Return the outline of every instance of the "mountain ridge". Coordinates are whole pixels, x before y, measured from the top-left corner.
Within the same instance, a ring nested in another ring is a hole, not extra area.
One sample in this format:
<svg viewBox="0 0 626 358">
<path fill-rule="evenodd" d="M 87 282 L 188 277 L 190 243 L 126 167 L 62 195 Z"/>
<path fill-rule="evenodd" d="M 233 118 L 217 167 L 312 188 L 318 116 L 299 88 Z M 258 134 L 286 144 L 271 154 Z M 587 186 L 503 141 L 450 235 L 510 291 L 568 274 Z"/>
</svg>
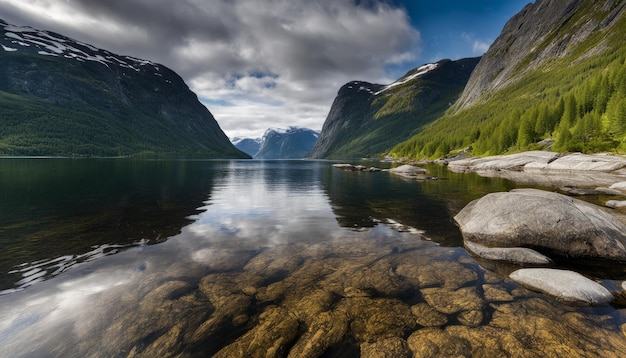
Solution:
<svg viewBox="0 0 626 358">
<path fill-rule="evenodd" d="M 619 0 L 597 2 L 578 0 L 539 0 L 527 6 L 507 22 L 502 32 L 479 62 L 458 102 L 442 116 L 418 134 L 389 151 L 394 157 L 425 158 L 437 158 L 456 154 L 462 150 L 471 149 L 472 155 L 484 156 L 511 153 L 545 148 L 543 143 L 554 143 L 548 148 L 560 152 L 626 152 L 626 43 L 622 40 L 626 29 L 626 2 Z"/>
<path fill-rule="evenodd" d="M 248 153 L 255 159 L 302 159 L 309 153 L 317 140 L 319 135 L 319 131 L 296 126 L 291 126 L 287 128 L 268 128 L 264 133 L 263 137 L 256 140 L 248 138 L 243 140 L 258 141 L 258 148 L 256 152 L 252 154 Z M 242 141 L 239 143 L 248 143 Z M 238 148 L 242 149 L 239 145 Z"/>
<path fill-rule="evenodd" d="M 441 115 L 457 99 L 479 58 L 469 58 L 455 61 L 447 60 L 422 65 L 407 72 L 404 76 L 388 85 L 374 84 L 363 81 L 352 81 L 345 84 L 340 88 L 322 128 L 319 139 L 308 157 L 315 158 L 338 159 L 369 157 L 377 156 L 420 131 L 423 127 Z"/>
<path fill-rule="evenodd" d="M 4 34 L 0 36 L 0 107 L 3 124 L 0 130 L 0 155 L 120 156 L 147 154 L 247 158 L 245 154 L 234 148 L 210 112 L 177 74 L 165 66 L 150 61 L 115 54 L 52 32 L 11 25 L 0 19 Z"/>
</svg>

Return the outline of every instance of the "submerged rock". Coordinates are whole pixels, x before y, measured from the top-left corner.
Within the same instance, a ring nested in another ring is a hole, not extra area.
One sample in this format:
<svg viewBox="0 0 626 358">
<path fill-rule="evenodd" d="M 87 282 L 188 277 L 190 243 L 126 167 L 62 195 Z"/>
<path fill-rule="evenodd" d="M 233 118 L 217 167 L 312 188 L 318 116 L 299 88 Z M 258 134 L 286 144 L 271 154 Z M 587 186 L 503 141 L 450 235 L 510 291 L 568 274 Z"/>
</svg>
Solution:
<svg viewBox="0 0 626 358">
<path fill-rule="evenodd" d="M 606 259 L 626 261 L 626 226 L 596 206 L 561 194 L 533 189 L 515 189 L 510 192 L 492 193 L 470 203 L 454 218 L 459 225 L 465 242 L 476 243 L 489 247 L 530 247 L 550 251 L 561 256 Z"/>
<path fill-rule="evenodd" d="M 309 324 L 307 330 L 299 339 L 289 352 L 288 358 L 313 358 L 321 356 L 327 349 L 341 342 L 348 329 L 348 320 L 347 316 L 344 312 L 335 311 L 331 312 L 324 312 L 312 318 Z"/>
<path fill-rule="evenodd" d="M 380 168 L 374 167 L 368 167 L 361 165 L 355 165 L 344 163 L 340 163 L 342 164 L 333 164 L 333 167 L 348 171 L 354 171 L 375 172 L 380 172 L 381 170 Z"/>
<path fill-rule="evenodd" d="M 427 172 L 425 169 L 411 165 L 406 164 L 398 167 L 389 169 L 389 172 L 397 175 L 409 178 L 418 179 L 435 179 L 437 178 L 427 176 Z"/>
<path fill-rule="evenodd" d="M 360 348 L 361 350 L 361 358 L 411 358 L 412 354 L 405 340 L 397 337 L 390 338 L 371 343 L 366 342 L 361 344 Z"/>
<path fill-rule="evenodd" d="M 218 352 L 214 357 L 271 357 L 282 356 L 289 351 L 290 344 L 297 338 L 299 324 L 285 309 L 278 307 L 270 307 L 259 316 L 259 324 L 232 343 Z"/>
<path fill-rule="evenodd" d="M 416 319 L 416 322 L 420 325 L 426 327 L 437 327 L 445 325 L 448 321 L 447 315 L 432 308 L 428 303 L 423 302 L 415 305 L 411 307 L 411 310 Z"/>
<path fill-rule="evenodd" d="M 419 175 L 423 175 L 427 173 L 425 169 L 411 165 L 406 164 L 395 168 L 389 169 L 389 172 L 397 174 L 408 175 L 412 176 Z"/>
<path fill-rule="evenodd" d="M 605 205 L 609 207 L 616 208 L 625 208 L 626 206 L 626 201 L 610 200 L 608 201 L 607 201 Z"/>
<path fill-rule="evenodd" d="M 465 246 L 469 251 L 478 256 L 489 260 L 504 261 L 522 265 L 526 264 L 533 265 L 546 265 L 551 263 L 553 261 L 548 257 L 534 250 L 528 248 L 516 247 L 504 248 L 500 247 L 492 248 L 488 247 L 469 241 L 465 241 Z"/>
<path fill-rule="evenodd" d="M 601 285 L 573 271 L 541 268 L 518 269 L 509 276 L 516 282 L 531 289 L 540 291 L 554 297 L 559 300 L 570 303 L 589 305 L 604 305 L 613 301 L 614 297 L 608 290 Z"/>
</svg>

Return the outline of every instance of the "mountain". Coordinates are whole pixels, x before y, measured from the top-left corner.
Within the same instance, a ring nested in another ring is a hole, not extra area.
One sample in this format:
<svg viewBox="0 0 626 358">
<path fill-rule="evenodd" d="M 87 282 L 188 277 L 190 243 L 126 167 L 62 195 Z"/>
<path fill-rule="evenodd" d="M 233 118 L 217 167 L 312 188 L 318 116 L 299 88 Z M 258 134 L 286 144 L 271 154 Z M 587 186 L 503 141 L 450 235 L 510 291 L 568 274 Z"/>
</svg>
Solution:
<svg viewBox="0 0 626 358">
<path fill-rule="evenodd" d="M 296 127 L 290 127 L 286 129 L 270 128 L 264 133 L 259 150 L 253 157 L 256 159 L 302 159 L 309 153 L 318 140 L 319 132 L 311 129 Z"/>
<path fill-rule="evenodd" d="M 350 82 L 341 87 L 333 103 L 322 129 L 317 143 L 310 154 L 310 158 L 355 158 L 375 156 L 388 150 L 397 144 L 420 132 L 426 125 L 440 116 L 458 98 L 479 58 L 470 58 L 456 61 L 444 60 L 415 68 L 396 81 L 388 85 L 375 84 L 359 81 Z"/>
<path fill-rule="evenodd" d="M 127 56 L 120 56 L 52 32 L 41 31 L 28 27 L 17 27 L 0 20 L 1 35 L 0 64 L 0 155 L 111 156 L 145 154 L 189 155 L 193 156 L 243 158 L 248 157 L 232 145 L 212 115 L 176 73 L 160 64 Z"/>
<path fill-rule="evenodd" d="M 234 146 L 238 149 L 252 157 L 258 152 L 261 146 L 262 140 L 261 138 L 254 138 L 234 137 L 231 141 Z"/>
<path fill-rule="evenodd" d="M 626 0 L 593 1 L 583 0 L 538 0 L 525 7 L 508 21 L 499 36 L 481 59 L 460 98 L 448 112 L 425 130 L 409 140 L 396 146 L 391 152 L 395 157 L 439 157 L 471 146 L 474 155 L 489 155 L 543 148 L 540 143 L 553 143 L 551 148 L 556 151 L 575 151 L 590 152 L 611 151 L 626 152 L 626 43 L 623 38 L 626 31 Z"/>
</svg>

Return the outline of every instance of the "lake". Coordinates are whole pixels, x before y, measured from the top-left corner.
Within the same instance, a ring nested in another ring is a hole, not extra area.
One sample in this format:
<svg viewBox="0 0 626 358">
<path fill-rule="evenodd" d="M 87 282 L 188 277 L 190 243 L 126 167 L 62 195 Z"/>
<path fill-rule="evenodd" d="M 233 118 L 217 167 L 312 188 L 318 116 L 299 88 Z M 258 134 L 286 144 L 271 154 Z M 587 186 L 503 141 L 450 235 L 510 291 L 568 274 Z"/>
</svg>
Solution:
<svg viewBox="0 0 626 358">
<path fill-rule="evenodd" d="M 517 186 L 510 181 L 448 172 L 443 166 L 428 166 L 429 173 L 440 180 L 418 181 L 404 179 L 385 172 L 346 172 L 325 161 L 67 159 L 61 158 L 2 158 L 0 162 L 0 357 L 260 357 L 319 357 L 504 356 L 626 356 L 626 340 L 621 327 L 626 321 L 626 310 L 618 305 L 594 308 L 569 306 L 517 285 L 506 277 L 515 267 L 479 261 L 467 253 L 452 217 L 469 202 L 490 192 L 511 190 Z M 617 292 L 621 280 L 599 269 L 586 273 Z"/>
</svg>

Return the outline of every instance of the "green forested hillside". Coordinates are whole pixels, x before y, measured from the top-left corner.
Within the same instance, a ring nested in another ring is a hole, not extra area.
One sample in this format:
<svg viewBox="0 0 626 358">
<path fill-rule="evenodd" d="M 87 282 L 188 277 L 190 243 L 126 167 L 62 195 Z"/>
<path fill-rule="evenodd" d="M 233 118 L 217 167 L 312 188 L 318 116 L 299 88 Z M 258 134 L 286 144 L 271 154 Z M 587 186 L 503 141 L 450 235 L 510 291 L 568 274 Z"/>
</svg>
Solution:
<svg viewBox="0 0 626 358">
<path fill-rule="evenodd" d="M 11 26 L 0 20 L 0 26 L 5 32 L 0 34 L 0 137 L 0 156 L 95 156 L 168 155 L 216 158 L 249 158 L 232 145 L 212 115 L 176 73 L 162 65 L 139 59 L 118 55 L 77 42 L 58 34 Z"/>
<path fill-rule="evenodd" d="M 515 71 L 523 74 L 519 80 L 493 93 L 486 93 L 474 106 L 455 112 L 454 107 L 421 133 L 395 147 L 390 153 L 397 157 L 442 157 L 456 150 L 471 146 L 473 155 L 490 155 L 534 149 L 538 148 L 537 141 L 549 138 L 556 140 L 551 150 L 591 152 L 608 151 L 626 152 L 626 40 L 626 22 L 622 11 L 610 26 L 602 28 L 611 9 L 600 11 L 593 7 L 594 2 L 585 2 L 574 15 L 551 32 L 517 64 Z M 596 24 L 597 28 L 583 41 L 571 48 L 565 56 L 549 58 L 528 72 L 528 67 L 542 47 L 553 46 L 556 40 L 577 31 L 576 25 L 582 22 Z"/>
<path fill-rule="evenodd" d="M 355 158 L 375 156 L 387 151 L 400 142 L 419 132 L 429 123 L 441 116 L 450 105 L 455 102 L 480 58 L 470 58 L 455 61 L 443 60 L 436 64 L 428 64 L 412 70 L 392 85 L 386 86 L 357 81 L 347 83 L 340 89 L 322 129 L 318 141 L 310 154 L 311 158 L 337 159 L 342 158 Z"/>
</svg>

